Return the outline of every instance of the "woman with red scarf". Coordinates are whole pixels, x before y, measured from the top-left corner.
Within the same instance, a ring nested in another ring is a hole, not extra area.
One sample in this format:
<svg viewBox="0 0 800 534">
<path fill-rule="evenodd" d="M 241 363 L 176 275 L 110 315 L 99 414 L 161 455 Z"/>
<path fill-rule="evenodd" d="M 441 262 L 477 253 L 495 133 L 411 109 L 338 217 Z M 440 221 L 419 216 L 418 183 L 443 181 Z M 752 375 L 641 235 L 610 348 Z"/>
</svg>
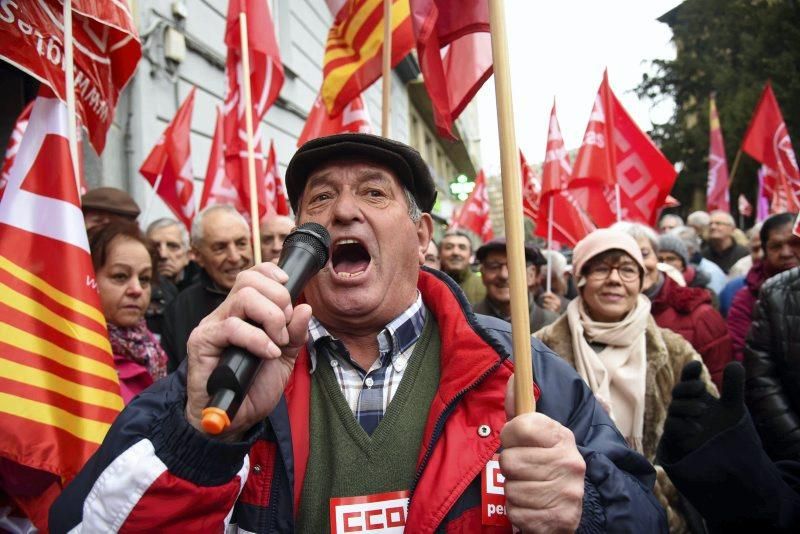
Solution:
<svg viewBox="0 0 800 534">
<path fill-rule="evenodd" d="M 89 243 L 99 291 L 102 310 L 107 323 L 110 341 L 123 399 L 126 404 L 155 381 L 166 376 L 167 356 L 152 333 L 147 328 L 144 317 L 150 301 L 152 284 L 156 271 L 156 256 L 135 222 L 115 221 L 89 231 Z"/>
</svg>

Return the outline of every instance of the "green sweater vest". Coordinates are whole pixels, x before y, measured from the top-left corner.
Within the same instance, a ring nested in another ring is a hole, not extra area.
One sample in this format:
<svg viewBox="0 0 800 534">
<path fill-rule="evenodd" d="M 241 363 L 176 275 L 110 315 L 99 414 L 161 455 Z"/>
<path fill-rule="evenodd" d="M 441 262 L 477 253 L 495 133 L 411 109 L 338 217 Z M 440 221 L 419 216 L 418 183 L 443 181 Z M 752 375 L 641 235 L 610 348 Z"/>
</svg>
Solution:
<svg viewBox="0 0 800 534">
<path fill-rule="evenodd" d="M 319 358 L 311 383 L 310 414 L 310 451 L 297 522 L 298 532 L 311 533 L 330 532 L 329 517 L 330 498 L 360 496 L 410 489 L 416 473 L 416 465 L 428 412 L 439 383 L 439 331 L 434 319 L 428 314 L 423 330 L 415 346 L 400 384 L 381 421 L 371 436 L 366 433 L 355 418 L 340 389 L 333 371 L 326 360 Z"/>
</svg>

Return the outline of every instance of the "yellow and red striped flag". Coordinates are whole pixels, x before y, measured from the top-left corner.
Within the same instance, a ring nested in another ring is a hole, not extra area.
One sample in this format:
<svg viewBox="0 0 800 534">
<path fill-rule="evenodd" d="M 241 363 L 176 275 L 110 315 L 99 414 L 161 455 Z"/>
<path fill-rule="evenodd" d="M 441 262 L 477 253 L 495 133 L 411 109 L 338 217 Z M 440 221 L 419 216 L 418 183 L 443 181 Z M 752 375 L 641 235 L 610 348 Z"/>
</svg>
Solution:
<svg viewBox="0 0 800 534">
<path fill-rule="evenodd" d="M 383 12 L 383 0 L 348 0 L 340 9 L 328 34 L 323 64 L 323 81 L 321 91 L 321 96 L 330 116 L 339 115 L 348 104 L 381 76 L 381 60 L 384 37 Z M 413 49 L 414 43 L 408 0 L 392 0 L 391 16 L 392 38 L 392 49 L 391 66 L 395 66 Z"/>
<path fill-rule="evenodd" d="M 5 193 L 0 205 L 0 456 L 17 464 L 57 475 L 55 486 L 74 477 L 98 446 L 123 405 L 96 285 L 67 139 L 67 108 L 59 99 L 40 97 L 34 103 L 28 125 L 11 168 Z M 60 489 L 49 486 L 47 494 L 51 501 Z M 46 513 L 47 503 L 39 502 L 36 511 Z"/>
</svg>

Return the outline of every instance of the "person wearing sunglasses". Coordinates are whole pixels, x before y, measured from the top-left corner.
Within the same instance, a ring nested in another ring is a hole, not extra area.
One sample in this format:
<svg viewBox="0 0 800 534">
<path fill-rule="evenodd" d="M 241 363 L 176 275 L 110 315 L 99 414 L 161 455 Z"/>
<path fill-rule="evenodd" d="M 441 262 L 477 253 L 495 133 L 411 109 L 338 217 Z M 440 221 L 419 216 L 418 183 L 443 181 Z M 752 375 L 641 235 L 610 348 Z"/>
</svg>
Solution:
<svg viewBox="0 0 800 534">
<path fill-rule="evenodd" d="M 702 361 L 700 356 L 684 338 L 666 329 L 659 328 L 650 313 L 650 300 L 641 293 L 646 273 L 644 260 L 638 242 L 627 233 L 612 229 L 601 229 L 593 232 L 576 245 L 573 256 L 573 268 L 580 294 L 568 305 L 567 310 L 557 321 L 533 334 L 575 368 L 607 411 L 629 445 L 655 463 L 656 450 L 666 417 L 673 387 L 680 382 L 681 370 L 690 361 Z M 689 513 L 663 470 L 656 466 L 657 478 L 654 492 L 667 511 L 670 532 L 686 532 Z M 716 396 L 717 391 L 711 380 L 707 369 L 703 366 L 701 376 L 709 392 Z"/>
</svg>

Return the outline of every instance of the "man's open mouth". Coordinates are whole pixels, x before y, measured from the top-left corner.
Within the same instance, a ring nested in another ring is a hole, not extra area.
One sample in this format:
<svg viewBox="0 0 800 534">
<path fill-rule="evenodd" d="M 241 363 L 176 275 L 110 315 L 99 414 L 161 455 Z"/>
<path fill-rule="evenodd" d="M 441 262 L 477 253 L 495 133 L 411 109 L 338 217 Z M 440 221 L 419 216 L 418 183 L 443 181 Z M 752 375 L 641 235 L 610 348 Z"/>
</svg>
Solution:
<svg viewBox="0 0 800 534">
<path fill-rule="evenodd" d="M 334 243 L 331 261 L 331 265 L 335 274 L 340 277 L 345 278 L 351 278 L 363 274 L 367 269 L 371 261 L 371 256 L 365 247 L 360 243 L 353 239 L 341 239 Z"/>
</svg>

